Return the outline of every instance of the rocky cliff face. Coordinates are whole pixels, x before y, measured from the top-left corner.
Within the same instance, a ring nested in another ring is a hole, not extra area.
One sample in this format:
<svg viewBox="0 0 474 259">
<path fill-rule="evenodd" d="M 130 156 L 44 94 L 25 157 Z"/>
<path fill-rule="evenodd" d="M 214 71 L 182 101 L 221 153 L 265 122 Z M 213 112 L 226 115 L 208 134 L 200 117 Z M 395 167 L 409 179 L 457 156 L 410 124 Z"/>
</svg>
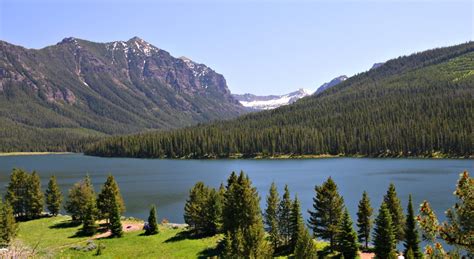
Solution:
<svg viewBox="0 0 474 259">
<path fill-rule="evenodd" d="M 224 77 L 208 67 L 186 58 L 177 58 L 137 37 L 125 41 L 118 41 L 106 43 L 97 43 L 74 38 L 66 38 L 57 44 L 37 50 L 24 48 L 0 41 L 0 118 L 20 125 L 47 128 L 83 128 L 108 134 L 134 132 L 149 129 L 164 129 L 180 127 L 210 120 L 231 118 L 243 113 L 245 109 L 232 96 L 226 84 Z M 42 118 L 40 114 L 48 114 L 47 118 Z"/>
</svg>

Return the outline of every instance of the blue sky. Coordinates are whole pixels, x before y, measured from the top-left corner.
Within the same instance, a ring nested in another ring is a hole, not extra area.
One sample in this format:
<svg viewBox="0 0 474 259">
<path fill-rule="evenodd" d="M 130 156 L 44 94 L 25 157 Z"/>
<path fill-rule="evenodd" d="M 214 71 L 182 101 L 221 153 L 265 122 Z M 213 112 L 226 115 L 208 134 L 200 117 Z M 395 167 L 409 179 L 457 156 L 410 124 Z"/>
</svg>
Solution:
<svg viewBox="0 0 474 259">
<path fill-rule="evenodd" d="M 319 85 L 339 75 L 352 75 L 369 69 L 373 63 L 431 48 L 452 45 L 472 40 L 474 36 L 473 23 L 474 1 L 411 1 L 407 0 L 389 1 L 330 1 L 250 0 L 238 1 L 228 0 L 200 1 L 102 0 L 0 0 L 0 39 L 30 48 L 39 48 L 59 42 L 62 38 L 70 36 L 101 42 L 124 40 L 137 36 L 177 57 L 186 56 L 200 63 L 204 63 L 225 76 L 233 93 L 282 94 L 300 88 L 316 89 Z"/>
</svg>

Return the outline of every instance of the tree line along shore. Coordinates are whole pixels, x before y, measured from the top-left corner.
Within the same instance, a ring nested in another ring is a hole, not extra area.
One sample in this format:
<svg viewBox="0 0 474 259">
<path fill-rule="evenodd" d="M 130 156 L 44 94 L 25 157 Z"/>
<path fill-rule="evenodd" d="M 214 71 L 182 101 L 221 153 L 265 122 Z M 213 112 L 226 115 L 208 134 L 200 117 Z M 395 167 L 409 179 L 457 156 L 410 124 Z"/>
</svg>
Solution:
<svg viewBox="0 0 474 259">
<path fill-rule="evenodd" d="M 323 184 L 315 186 L 312 209 L 308 210 L 309 218 L 305 223 L 297 195 L 292 196 L 286 185 L 281 196 L 273 182 L 266 197 L 266 208 L 262 211 L 260 207 L 260 197 L 248 176 L 243 171 L 239 174 L 232 172 L 226 183 L 217 188 L 208 187 L 202 182 L 197 182 L 190 191 L 184 207 L 184 220 L 187 224 L 186 238 L 200 239 L 220 235 L 214 254 L 224 258 L 270 258 L 276 256 L 292 256 L 296 258 L 357 258 L 360 252 L 373 252 L 377 258 L 395 258 L 401 253 L 407 258 L 457 258 L 474 255 L 474 179 L 466 172 L 461 173 L 454 193 L 456 200 L 454 206 L 446 211 L 447 221 L 440 224 L 428 201 L 421 203 L 417 216 L 410 196 L 405 214 L 395 186 L 390 184 L 378 212 L 374 213 L 368 194 L 364 191 L 358 206 L 356 228 L 344 203 L 344 199 L 338 192 L 337 184 L 329 177 Z M 19 222 L 31 221 L 43 217 L 57 217 L 64 203 L 64 208 L 71 217 L 71 222 L 81 226 L 75 235 L 87 237 L 95 235 L 100 228 L 105 228 L 110 234 L 107 238 L 121 238 L 123 234 L 122 222 L 125 206 L 117 183 L 112 175 L 108 176 L 99 193 L 95 192 L 89 176 L 71 186 L 65 202 L 54 175 L 50 178 L 46 190 L 42 192 L 40 179 L 37 172 L 29 173 L 20 169 L 13 169 L 3 200 L 0 204 L 0 246 L 8 249 L 17 234 Z M 148 219 L 143 228 L 143 235 L 160 235 L 156 206 L 151 204 Z M 328 242 L 327 248 L 318 250 L 314 238 Z M 451 251 L 446 251 L 443 247 L 441 240 L 451 245 Z M 429 244 L 423 249 L 420 244 L 421 237 Z M 403 243 L 403 251 L 396 251 L 397 244 Z M 97 246 L 97 255 L 102 254 L 102 246 Z"/>
</svg>

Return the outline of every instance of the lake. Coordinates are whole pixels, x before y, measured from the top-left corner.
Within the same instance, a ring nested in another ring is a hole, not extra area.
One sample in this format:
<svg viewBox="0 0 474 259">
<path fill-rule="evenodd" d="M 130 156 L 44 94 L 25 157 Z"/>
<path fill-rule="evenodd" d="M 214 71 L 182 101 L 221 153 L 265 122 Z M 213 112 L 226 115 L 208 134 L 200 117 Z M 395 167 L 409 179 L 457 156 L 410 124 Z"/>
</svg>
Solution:
<svg viewBox="0 0 474 259">
<path fill-rule="evenodd" d="M 226 180 L 231 171 L 242 171 L 249 173 L 250 178 L 259 191 L 263 208 L 268 190 L 273 180 L 282 194 L 284 184 L 288 184 L 292 195 L 297 194 L 301 202 L 304 216 L 308 217 L 307 209 L 312 208 L 312 199 L 314 195 L 314 186 L 319 185 L 330 176 L 335 180 L 354 220 L 357 210 L 357 204 L 364 190 L 369 193 L 373 207 L 377 210 L 390 182 L 395 184 L 405 210 L 407 205 L 408 195 L 412 194 L 416 206 L 426 199 L 430 201 L 440 219 L 444 219 L 444 211 L 455 203 L 453 193 L 459 174 L 465 170 L 474 173 L 474 160 L 440 159 L 386 159 L 340 158 L 296 160 L 173 160 L 151 159 L 109 158 L 90 157 L 79 154 L 62 154 L 58 155 L 14 156 L 0 157 L 0 193 L 4 194 L 11 170 L 16 167 L 28 170 L 36 170 L 42 178 L 43 189 L 45 189 L 49 177 L 54 174 L 57 178 L 64 195 L 73 184 L 89 173 L 97 192 L 109 173 L 113 174 L 119 185 L 126 204 L 126 215 L 146 219 L 150 204 L 157 204 L 159 219 L 167 218 L 170 222 L 183 223 L 183 207 L 190 188 L 198 181 L 202 181 L 211 186 L 217 187 Z"/>
</svg>

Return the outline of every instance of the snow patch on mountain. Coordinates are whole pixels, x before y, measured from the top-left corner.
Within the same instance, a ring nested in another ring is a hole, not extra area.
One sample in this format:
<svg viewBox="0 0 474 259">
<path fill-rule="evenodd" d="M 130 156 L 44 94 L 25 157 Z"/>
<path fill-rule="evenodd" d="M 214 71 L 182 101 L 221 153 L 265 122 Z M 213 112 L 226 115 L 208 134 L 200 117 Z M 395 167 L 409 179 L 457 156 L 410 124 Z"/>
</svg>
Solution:
<svg viewBox="0 0 474 259">
<path fill-rule="evenodd" d="M 236 99 L 245 107 L 251 108 L 257 110 L 267 110 L 274 109 L 278 107 L 292 103 L 304 97 L 312 94 L 312 91 L 307 89 L 299 89 L 298 91 L 292 92 L 288 94 L 282 95 L 258 96 L 251 94 L 245 94 L 241 95 L 235 94 L 232 96 Z"/>
</svg>

